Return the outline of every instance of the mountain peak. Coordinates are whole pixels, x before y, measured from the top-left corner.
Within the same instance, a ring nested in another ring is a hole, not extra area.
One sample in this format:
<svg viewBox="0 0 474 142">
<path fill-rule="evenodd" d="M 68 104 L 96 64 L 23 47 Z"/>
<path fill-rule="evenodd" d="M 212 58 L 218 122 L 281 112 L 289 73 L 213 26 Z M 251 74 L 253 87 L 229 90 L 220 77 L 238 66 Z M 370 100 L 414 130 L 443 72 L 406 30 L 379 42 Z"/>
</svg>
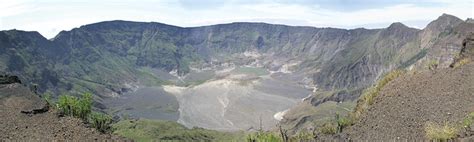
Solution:
<svg viewBox="0 0 474 142">
<path fill-rule="evenodd" d="M 468 23 L 474 23 L 474 19 L 472 18 L 467 18 L 466 21 Z"/>
<path fill-rule="evenodd" d="M 442 15 L 438 17 L 439 18 L 434 21 L 436 21 L 440 20 L 449 21 L 454 21 L 456 22 L 463 21 L 463 20 L 455 16 L 449 14 L 443 13 Z"/>
<path fill-rule="evenodd" d="M 447 14 L 444 13 L 435 20 L 430 23 L 429 24 L 428 26 L 432 25 L 436 26 L 437 24 L 438 26 L 445 25 L 453 25 L 463 22 L 463 20 L 455 16 Z"/>
<path fill-rule="evenodd" d="M 176 28 L 180 28 L 182 27 L 175 26 L 157 22 L 139 22 L 133 21 L 117 20 L 113 20 L 111 21 L 106 21 L 89 24 L 79 27 L 79 29 L 93 30 L 102 29 L 127 29 L 134 28 L 153 27 L 157 27 Z"/>
<path fill-rule="evenodd" d="M 46 38 L 42 36 L 39 32 L 35 31 L 26 31 L 14 29 L 10 30 L 0 31 L 1 32 L 2 32 L 14 37 L 20 37 L 24 38 L 26 37 L 33 38 L 37 38 L 46 39 Z"/>
<path fill-rule="evenodd" d="M 383 34 L 386 35 L 396 35 L 402 37 L 409 35 L 411 35 L 410 33 L 418 31 L 418 29 L 411 28 L 407 26 L 400 22 L 397 22 L 393 23 L 388 27 L 384 30 Z"/>
<path fill-rule="evenodd" d="M 388 28 L 389 29 L 398 28 L 396 29 L 401 28 L 409 28 L 409 27 L 400 22 L 395 22 L 391 24 Z"/>
<path fill-rule="evenodd" d="M 441 18 L 445 17 L 448 18 L 457 18 L 457 17 L 449 14 L 443 13 L 442 15 L 438 17 L 438 19 Z"/>
<path fill-rule="evenodd" d="M 429 23 L 425 29 L 425 30 L 436 31 L 442 31 L 447 28 L 451 28 L 463 22 L 463 20 L 459 19 L 459 18 L 452 15 L 446 14 L 444 13 L 435 20 Z"/>
</svg>

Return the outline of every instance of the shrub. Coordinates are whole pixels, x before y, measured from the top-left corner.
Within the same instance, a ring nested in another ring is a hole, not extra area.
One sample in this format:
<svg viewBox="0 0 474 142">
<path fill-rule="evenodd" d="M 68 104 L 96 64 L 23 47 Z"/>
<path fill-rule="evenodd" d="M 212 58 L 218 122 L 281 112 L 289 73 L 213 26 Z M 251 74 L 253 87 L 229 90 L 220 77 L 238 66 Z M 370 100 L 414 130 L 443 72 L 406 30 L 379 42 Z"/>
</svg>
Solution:
<svg viewBox="0 0 474 142">
<path fill-rule="evenodd" d="M 456 127 L 446 123 L 442 126 L 432 123 L 427 123 L 425 126 L 426 137 L 431 140 L 442 141 L 444 141 L 452 139 L 456 137 L 458 131 Z"/>
<path fill-rule="evenodd" d="M 282 141 L 279 136 L 271 132 L 267 132 L 259 131 L 259 132 L 248 134 L 246 140 L 249 142 L 280 142 Z"/>
<path fill-rule="evenodd" d="M 406 72 L 403 70 L 396 70 L 392 71 L 385 75 L 380 82 L 377 83 L 376 87 L 379 92 L 386 84 L 387 84 L 391 81 L 397 78 L 402 75 L 402 74 Z"/>
<path fill-rule="evenodd" d="M 59 97 L 57 106 L 61 113 L 65 115 L 70 116 L 81 118 L 81 119 L 86 120 L 89 113 L 91 113 L 92 105 L 92 94 L 88 93 L 84 93 L 80 99 L 76 97 L 67 95 L 63 95 Z"/>
<path fill-rule="evenodd" d="M 474 120 L 474 112 L 472 112 L 469 114 L 468 115 L 463 121 L 463 127 L 468 128 L 470 128 L 474 123 L 473 124 Z"/>
<path fill-rule="evenodd" d="M 438 67 L 439 63 L 439 61 L 437 60 L 431 60 L 428 64 L 427 66 L 429 70 L 434 70 Z"/>
<path fill-rule="evenodd" d="M 324 134 L 335 134 L 337 132 L 337 128 L 336 127 L 333 123 L 329 122 L 328 122 L 324 124 L 320 127 L 320 132 Z"/>
<path fill-rule="evenodd" d="M 92 94 L 88 93 L 86 93 L 81 96 L 81 98 L 78 98 L 74 96 L 67 95 L 63 95 L 59 96 L 58 100 L 56 105 L 59 110 L 61 114 L 68 116 L 76 117 L 79 118 L 88 123 L 94 128 L 101 132 L 108 132 L 111 128 L 112 121 L 112 117 L 106 114 L 96 112 L 92 112 L 92 105 L 93 101 L 92 98 Z"/>
<path fill-rule="evenodd" d="M 46 102 L 48 104 L 46 105 L 53 106 L 54 102 L 52 102 L 51 97 L 51 95 L 49 94 L 45 94 L 44 93 L 43 98 Z"/>
<path fill-rule="evenodd" d="M 460 60 L 459 61 L 454 63 L 453 68 L 457 68 L 466 64 L 470 62 L 471 61 L 467 58 L 464 58 Z"/>
<path fill-rule="evenodd" d="M 111 131 L 111 125 L 113 121 L 112 122 L 112 117 L 106 114 L 95 112 L 93 112 L 89 114 L 88 121 L 91 125 L 91 126 L 95 128 L 101 132 L 109 132 L 110 129 Z"/>
<path fill-rule="evenodd" d="M 337 130 L 339 133 L 342 132 L 342 129 L 352 124 L 352 121 L 347 117 L 340 117 L 339 114 L 336 114 Z"/>
<path fill-rule="evenodd" d="M 86 94 L 83 94 L 81 99 L 79 100 L 78 104 L 79 104 L 77 109 L 76 116 L 77 116 L 82 119 L 86 119 L 91 112 L 92 108 L 92 94 L 88 93 L 84 93 Z"/>
<path fill-rule="evenodd" d="M 61 95 L 63 96 L 59 96 L 58 101 L 58 102 L 57 106 L 61 113 L 68 116 L 73 116 L 73 109 L 77 104 L 77 98 L 73 96 L 65 95 Z"/>
<path fill-rule="evenodd" d="M 291 141 L 310 141 L 314 140 L 315 137 L 313 133 L 308 131 L 301 131 L 297 133 L 295 137 L 291 138 Z"/>
<path fill-rule="evenodd" d="M 365 100 L 365 101 L 368 105 L 372 105 L 374 102 L 376 96 L 378 95 L 379 91 L 378 89 L 377 91 L 377 87 L 371 87 L 367 89 L 363 95 L 363 100 Z"/>
</svg>

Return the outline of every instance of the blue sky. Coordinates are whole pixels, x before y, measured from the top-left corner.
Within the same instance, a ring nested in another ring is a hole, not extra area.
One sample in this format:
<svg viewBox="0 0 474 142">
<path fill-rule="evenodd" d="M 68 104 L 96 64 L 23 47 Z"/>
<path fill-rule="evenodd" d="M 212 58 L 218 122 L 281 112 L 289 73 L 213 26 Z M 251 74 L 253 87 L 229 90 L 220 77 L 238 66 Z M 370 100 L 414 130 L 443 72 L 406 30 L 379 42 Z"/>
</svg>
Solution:
<svg viewBox="0 0 474 142">
<path fill-rule="evenodd" d="M 38 31 L 47 38 L 53 38 L 59 31 L 68 30 L 83 25 L 102 21 L 115 20 L 125 20 L 149 22 L 151 21 L 165 23 L 185 27 L 197 26 L 235 22 L 261 22 L 300 26 L 347 28 L 349 29 L 361 27 L 370 28 L 383 28 L 394 22 L 401 22 L 411 27 L 423 28 L 431 21 L 435 19 L 443 13 L 454 15 L 462 19 L 474 16 L 474 0 L 347 0 L 227 0 L 106 0 L 0 0 L 0 30 L 17 29 L 31 31 Z"/>
</svg>

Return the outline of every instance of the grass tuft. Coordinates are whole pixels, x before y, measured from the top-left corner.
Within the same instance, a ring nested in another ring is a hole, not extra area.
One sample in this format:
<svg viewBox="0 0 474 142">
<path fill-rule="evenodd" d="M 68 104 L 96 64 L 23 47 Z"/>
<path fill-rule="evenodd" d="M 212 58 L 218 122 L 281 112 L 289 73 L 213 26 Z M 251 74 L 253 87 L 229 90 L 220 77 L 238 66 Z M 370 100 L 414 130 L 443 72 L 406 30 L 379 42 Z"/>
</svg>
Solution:
<svg viewBox="0 0 474 142">
<path fill-rule="evenodd" d="M 268 132 L 260 131 L 259 132 L 253 133 L 247 135 L 246 140 L 248 142 L 280 142 L 282 141 L 280 137 L 276 134 L 272 132 Z"/>
<path fill-rule="evenodd" d="M 95 112 L 93 112 L 89 114 L 89 118 L 88 121 L 91 125 L 91 126 L 95 128 L 101 132 L 105 133 L 110 131 L 111 129 L 111 125 L 113 121 L 111 116 L 106 114 Z"/>
<path fill-rule="evenodd" d="M 301 131 L 297 133 L 296 136 L 292 137 L 290 141 L 305 141 L 303 142 L 307 141 L 311 141 L 314 140 L 315 136 L 314 133 L 313 133 L 309 131 Z"/>
<path fill-rule="evenodd" d="M 112 124 L 112 119 L 109 115 L 92 111 L 92 102 L 93 104 L 92 94 L 88 93 L 86 93 L 81 96 L 81 98 L 78 98 L 74 96 L 67 95 L 63 95 L 59 96 L 58 100 L 56 105 L 62 115 L 76 117 L 81 119 L 85 122 L 90 123 L 92 127 L 97 129 L 99 131 L 104 133 L 109 131 L 111 127 L 110 125 Z M 48 103 L 52 103 L 50 100 Z"/>
<path fill-rule="evenodd" d="M 431 140 L 442 141 L 450 140 L 451 139 L 455 138 L 457 135 L 458 129 L 454 126 L 453 126 L 448 123 L 443 124 L 445 125 L 440 125 L 432 123 L 427 123 L 425 126 L 426 137 Z"/>
<path fill-rule="evenodd" d="M 337 129 L 339 130 L 337 130 L 339 133 L 342 132 L 343 128 L 344 128 L 353 124 L 351 119 L 350 119 L 347 117 L 340 117 L 339 114 L 336 114 Z"/>
<path fill-rule="evenodd" d="M 427 66 L 429 70 L 434 70 L 438 67 L 439 63 L 439 61 L 437 60 L 431 60 L 428 64 Z"/>
<path fill-rule="evenodd" d="M 470 62 L 471 61 L 467 58 L 464 58 L 460 60 L 459 61 L 454 63 L 453 68 L 457 68 L 462 66 Z"/>
<path fill-rule="evenodd" d="M 463 121 L 462 124 L 464 128 L 470 128 L 474 123 L 474 112 L 472 112 L 469 114 L 468 115 Z"/>
<path fill-rule="evenodd" d="M 67 116 L 71 116 L 79 118 L 86 120 L 88 115 L 91 113 L 92 105 L 92 94 L 88 93 L 84 93 L 81 98 L 79 98 L 72 96 L 67 95 L 63 95 L 59 97 L 57 106 L 61 112 L 63 114 Z"/>
<path fill-rule="evenodd" d="M 333 135 L 331 134 L 336 134 L 337 130 L 337 129 L 336 125 L 332 124 L 334 123 L 328 122 L 324 124 L 320 127 L 320 131 L 322 134 Z"/>
<path fill-rule="evenodd" d="M 47 93 L 48 94 L 44 94 L 43 97 L 44 101 L 48 104 L 46 105 L 53 106 L 54 103 L 51 98 L 51 94 Z"/>
</svg>

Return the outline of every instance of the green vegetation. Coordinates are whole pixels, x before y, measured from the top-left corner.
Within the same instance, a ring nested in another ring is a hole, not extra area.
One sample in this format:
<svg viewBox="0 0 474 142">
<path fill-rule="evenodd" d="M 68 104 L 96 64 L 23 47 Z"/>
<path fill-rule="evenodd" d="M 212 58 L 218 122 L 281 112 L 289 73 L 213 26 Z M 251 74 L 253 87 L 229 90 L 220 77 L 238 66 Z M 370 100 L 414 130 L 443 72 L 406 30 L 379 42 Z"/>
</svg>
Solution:
<svg viewBox="0 0 474 142">
<path fill-rule="evenodd" d="M 337 126 L 335 125 L 331 122 L 328 122 L 324 124 L 320 127 L 320 132 L 323 134 L 331 135 L 332 134 L 336 134 L 337 130 Z"/>
<path fill-rule="evenodd" d="M 276 133 L 270 132 L 259 131 L 254 133 L 248 134 L 246 138 L 247 142 L 280 142 L 282 141 L 280 137 Z"/>
<path fill-rule="evenodd" d="M 461 123 L 449 123 L 447 122 L 442 125 L 434 123 L 429 122 L 425 125 L 425 129 L 426 137 L 431 140 L 440 141 L 445 141 L 453 139 L 457 137 L 459 132 L 463 129 L 467 130 L 465 131 L 470 131 L 474 124 L 474 112 L 471 112 L 463 119 Z"/>
<path fill-rule="evenodd" d="M 464 128 L 469 128 L 473 126 L 474 124 L 474 112 L 470 112 L 472 113 L 468 114 L 468 116 L 463 120 L 462 125 Z"/>
<path fill-rule="evenodd" d="M 332 101 L 328 101 L 318 105 L 318 107 L 315 107 L 310 104 L 302 104 L 297 106 L 293 108 L 293 111 L 289 111 L 286 115 L 288 119 L 295 119 L 307 116 L 309 116 L 311 119 L 302 123 L 298 122 L 293 122 L 283 125 L 286 126 L 290 125 L 290 127 L 285 127 L 295 129 L 299 131 L 303 131 L 307 129 L 304 128 L 316 128 L 315 133 L 319 134 L 322 129 L 319 128 L 330 121 L 337 131 L 337 124 L 335 118 L 335 113 L 340 114 L 340 116 L 347 116 L 355 106 L 355 101 L 346 101 L 341 103 Z M 291 127 L 291 126 L 300 125 L 297 127 Z M 320 94 L 323 95 L 325 94 Z"/>
<path fill-rule="evenodd" d="M 86 120 L 88 115 L 91 113 L 92 105 L 92 94 L 88 93 L 84 93 L 80 99 L 76 97 L 67 95 L 63 95 L 59 97 L 57 106 L 61 113 L 65 114 L 64 115 L 76 117 L 81 119 Z"/>
<path fill-rule="evenodd" d="M 188 128 L 176 122 L 159 120 L 140 119 L 138 120 L 123 120 L 113 124 L 114 133 L 137 141 L 237 141 L 260 142 L 283 142 L 283 136 L 284 134 L 289 141 L 309 141 L 314 140 L 315 134 L 308 131 L 301 131 L 292 137 L 288 138 L 285 134 L 272 131 L 259 131 L 251 133 L 239 132 L 222 132 L 200 128 Z M 321 132 L 327 134 L 333 134 L 337 133 L 337 127 L 334 123 L 330 123 L 330 126 L 325 127 L 328 129 L 323 128 Z"/>
<path fill-rule="evenodd" d="M 404 74 L 406 72 L 403 70 L 396 70 L 392 71 L 387 74 L 373 86 L 369 88 L 367 88 L 361 96 L 361 97 L 358 101 L 356 106 L 354 110 L 349 116 L 352 120 L 350 120 L 354 122 L 357 121 L 362 113 L 367 110 L 368 107 L 373 104 L 376 96 L 378 96 L 381 89 L 391 81 Z"/>
<path fill-rule="evenodd" d="M 176 122 L 159 120 L 139 119 L 141 120 L 124 120 L 120 121 L 113 125 L 114 133 L 137 141 L 244 141 L 244 134 L 240 132 L 231 133 L 229 132 L 221 132 L 212 130 L 208 130 L 201 128 L 188 128 Z"/>
<path fill-rule="evenodd" d="M 458 61 L 453 64 L 453 68 L 457 68 L 466 64 L 470 62 L 471 61 L 467 58 L 464 58 Z"/>
<path fill-rule="evenodd" d="M 92 94 L 88 93 L 84 93 L 80 98 L 74 97 L 76 96 L 64 95 L 60 96 L 56 104 L 56 108 L 59 110 L 61 115 L 76 117 L 81 119 L 85 122 L 89 123 L 92 127 L 97 129 L 99 131 L 105 133 L 105 132 L 109 132 L 111 127 L 110 126 L 112 123 L 112 119 L 109 115 L 97 112 L 93 112 L 92 109 Z M 46 95 L 45 100 L 49 100 Z M 53 104 L 50 100 L 48 104 Z"/>
<path fill-rule="evenodd" d="M 138 69 L 138 77 L 141 82 L 145 85 L 152 86 L 158 86 L 162 85 L 171 84 L 169 81 L 165 80 L 163 80 L 159 78 L 153 74 L 150 68 L 143 67 L 143 68 Z"/>
<path fill-rule="evenodd" d="M 306 131 L 301 131 L 297 133 L 296 136 L 293 137 L 289 140 L 294 141 L 310 141 L 314 140 L 315 136 L 316 135 L 312 132 Z"/>
<path fill-rule="evenodd" d="M 351 120 L 347 117 L 340 117 L 340 115 L 338 114 L 336 114 L 337 130 L 339 133 L 342 132 L 343 128 L 347 127 L 348 126 L 353 124 L 352 121 L 353 120 Z"/>
<path fill-rule="evenodd" d="M 439 63 L 439 61 L 437 60 L 431 60 L 428 64 L 427 66 L 429 70 L 434 70 L 438 67 Z"/>
<path fill-rule="evenodd" d="M 157 23 L 142 23 L 119 21 L 111 21 L 82 26 L 72 31 L 62 32 L 53 40 L 47 40 L 37 33 L 12 30 L 13 31 L 4 31 L 5 41 L 15 41 L 16 44 L 2 43 L 3 50 L 8 51 L 0 60 L 12 65 L 7 65 L 9 70 L 16 71 L 27 78 L 32 78 L 28 82 L 41 84 L 39 91 L 64 92 L 74 91 L 81 92 L 103 93 L 103 91 L 116 91 L 124 87 L 125 82 L 139 82 L 150 86 L 167 82 L 138 69 L 145 67 L 161 69 L 167 72 L 177 70 L 178 74 L 183 75 L 190 72 L 189 65 L 205 60 L 256 49 L 260 52 L 264 53 L 268 51 L 275 52 L 275 56 L 286 55 L 297 55 L 304 59 L 312 60 L 299 67 L 306 69 L 312 69 L 321 68 L 321 84 L 325 87 L 334 86 L 338 88 L 349 82 L 354 82 L 358 86 L 358 82 L 350 71 L 352 67 L 358 67 L 360 62 L 369 59 L 368 63 L 379 59 L 385 65 L 401 62 L 395 55 L 407 56 L 411 57 L 411 51 L 402 54 L 398 51 L 405 51 L 410 48 L 405 47 L 395 48 L 391 47 L 405 40 L 397 37 L 386 38 L 377 33 L 367 32 L 357 36 L 351 36 L 348 43 L 340 45 L 341 51 L 333 55 L 317 50 L 308 52 L 311 48 L 308 43 L 313 40 L 312 33 L 320 30 L 316 29 L 262 24 L 228 24 L 196 28 L 196 33 L 190 35 L 190 30 Z M 323 36 L 334 32 L 336 39 L 344 36 L 335 29 L 324 29 Z M 422 52 L 406 64 L 409 65 L 424 56 L 427 52 Z M 348 76 L 348 80 L 341 83 L 335 80 L 334 76 Z M 331 48 L 337 40 L 324 40 L 324 44 Z M 257 75 L 269 74 L 264 71 L 255 71 Z M 322 60 L 329 56 L 334 56 L 334 60 Z M 294 37 L 298 41 L 292 41 L 289 37 Z M 418 44 L 409 42 L 410 47 Z M 201 83 L 205 80 L 198 80 L 195 84 Z M 202 46 L 204 40 L 208 46 Z M 302 32 L 286 32 L 294 30 Z M 210 35 L 208 36 L 195 36 L 197 35 Z M 76 40 L 71 40 L 72 36 Z"/>
<path fill-rule="evenodd" d="M 88 121 L 91 125 L 91 126 L 95 128 L 101 132 L 106 133 L 104 132 L 109 132 L 110 129 L 111 131 L 111 125 L 113 121 L 112 122 L 112 117 L 106 114 L 95 112 L 91 112 L 93 113 L 90 113 Z"/>
<path fill-rule="evenodd" d="M 82 91 L 91 91 L 98 94 L 102 90 L 120 90 L 125 82 L 137 81 L 149 85 L 157 85 L 169 83 L 148 72 L 137 70 L 137 68 L 144 67 L 158 68 L 168 71 L 178 69 L 178 74 L 182 75 L 190 71 L 188 65 L 196 61 L 213 58 L 215 54 L 229 54 L 246 51 L 251 48 L 257 46 L 259 51 L 269 51 L 276 52 L 276 55 L 295 55 L 308 58 L 314 58 L 309 65 L 303 65 L 309 69 L 316 68 L 316 65 L 322 65 L 319 80 L 323 88 L 330 86 L 336 88 L 354 82 L 355 86 L 360 85 L 355 75 L 360 63 L 378 61 L 387 66 L 396 64 L 398 60 L 395 55 L 410 55 L 398 52 L 408 49 L 403 47 L 399 48 L 391 45 L 397 45 L 403 38 L 394 37 L 386 38 L 382 37 L 378 34 L 368 31 L 356 36 L 350 36 L 347 45 L 341 44 L 337 54 L 323 51 L 312 51 L 308 45 L 314 41 L 313 34 L 320 29 L 299 29 L 303 32 L 287 32 L 291 31 L 300 31 L 295 27 L 258 24 L 254 26 L 239 24 L 228 24 L 205 27 L 192 30 L 154 23 L 116 22 L 105 22 L 91 25 L 87 25 L 69 32 L 62 32 L 53 40 L 47 40 L 40 36 L 30 36 L 30 34 L 16 31 L 5 32 L 4 41 L 15 41 L 15 43 L 2 42 L 4 63 L 8 63 L 6 68 L 33 80 L 27 80 L 41 85 L 39 91 L 44 92 L 49 90 L 53 92 Z M 68 96 L 61 96 L 57 106 L 66 115 L 82 118 L 93 119 L 96 127 L 105 128 L 101 126 L 108 123 L 108 117 L 95 115 L 91 112 L 90 105 L 91 101 L 87 97 L 79 98 Z M 382 83 L 386 77 L 380 82 L 366 90 L 357 106 L 352 119 L 342 118 L 336 119 L 337 126 L 333 123 L 335 133 L 348 125 L 373 103 L 380 90 L 387 83 Z M 334 29 L 325 29 L 321 32 L 323 38 L 328 33 L 337 39 L 331 40 L 322 40 L 321 44 L 331 47 L 345 32 L 338 32 Z M 401 66 L 409 66 L 425 56 L 427 50 L 424 50 L 406 62 Z M 241 68 L 237 72 L 252 73 L 259 75 L 269 74 L 261 69 Z M 187 129 L 190 133 L 202 136 L 204 140 L 208 140 L 207 133 L 203 134 L 198 130 Z M 161 133 L 150 132 L 150 138 L 156 139 Z M 328 115 L 320 105 L 315 112 Z M 344 84 L 338 81 L 339 77 L 347 78 L 352 80 L 343 80 Z M 201 79 L 190 85 L 200 84 L 206 80 Z M 177 138 L 189 136 L 190 134 L 180 134 Z M 330 60 L 322 61 L 328 56 L 334 57 Z M 429 66 L 435 68 L 437 63 Z M 342 107 L 335 107 L 332 109 L 341 109 Z"/>
<path fill-rule="evenodd" d="M 417 54 L 401 64 L 401 66 L 399 68 L 401 69 L 406 68 L 417 62 L 419 60 L 426 56 L 427 52 L 428 54 L 428 49 L 422 49 L 421 51 L 417 53 Z"/>
<path fill-rule="evenodd" d="M 431 140 L 442 141 L 446 141 L 454 138 L 457 136 L 458 130 L 456 127 L 448 123 L 443 124 L 445 125 L 440 125 L 432 123 L 427 123 L 425 126 L 426 137 Z"/>
<path fill-rule="evenodd" d="M 266 69 L 262 68 L 252 67 L 240 67 L 235 69 L 234 68 L 233 72 L 238 73 L 249 74 L 253 74 L 257 76 L 260 76 L 269 74 L 269 73 Z"/>
<path fill-rule="evenodd" d="M 247 135 L 247 141 L 279 141 L 277 142 L 286 141 L 283 139 L 287 139 L 289 141 L 314 141 L 317 136 L 322 134 L 327 135 L 331 135 L 336 134 L 342 132 L 342 129 L 348 126 L 352 125 L 352 121 L 348 117 L 344 117 L 344 116 L 337 113 L 334 116 L 333 112 L 326 112 L 328 111 L 321 112 L 315 111 L 317 112 L 310 112 L 323 115 L 333 114 L 327 117 L 331 118 L 323 120 L 321 120 L 326 122 L 314 121 L 310 126 L 317 126 L 317 128 L 313 130 L 303 129 L 299 130 L 296 134 L 288 135 L 286 130 L 285 130 L 280 127 L 280 131 L 279 133 L 271 131 L 269 132 L 260 131 L 253 133 Z M 337 112 L 348 111 L 346 109 L 342 109 L 342 106 L 337 106 L 336 102 L 329 103 L 335 105 L 329 105 L 325 103 L 328 107 L 331 106 L 331 108 L 340 108 L 343 110 Z M 344 105 L 350 105 L 349 103 Z M 322 119 L 327 118 L 323 117 Z"/>
<path fill-rule="evenodd" d="M 331 135 L 332 134 L 341 133 L 343 129 L 344 128 L 353 124 L 353 121 L 347 117 L 341 117 L 337 112 L 334 120 L 328 121 L 321 126 L 320 128 L 320 132 L 323 134 Z"/>
<path fill-rule="evenodd" d="M 54 106 L 54 102 L 52 102 L 51 97 L 51 95 L 49 94 L 44 94 L 43 98 L 47 104 L 47 105 L 55 107 Z"/>
</svg>

